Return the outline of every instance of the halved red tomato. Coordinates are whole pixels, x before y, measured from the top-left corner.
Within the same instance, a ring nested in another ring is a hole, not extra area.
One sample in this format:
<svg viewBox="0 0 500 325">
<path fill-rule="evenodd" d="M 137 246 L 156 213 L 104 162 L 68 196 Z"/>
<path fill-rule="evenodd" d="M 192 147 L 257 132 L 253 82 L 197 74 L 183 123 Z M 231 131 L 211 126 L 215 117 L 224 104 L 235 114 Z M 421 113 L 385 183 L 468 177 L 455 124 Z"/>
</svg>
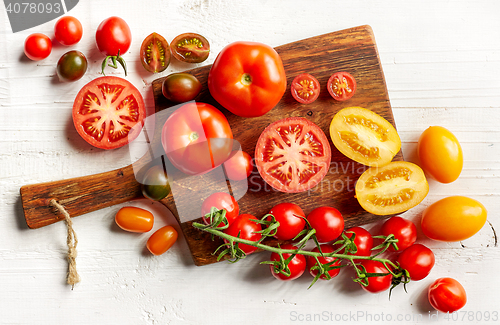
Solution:
<svg viewBox="0 0 500 325">
<path fill-rule="evenodd" d="M 142 126 L 146 113 L 144 102 L 139 90 L 126 80 L 118 77 L 108 76 L 95 79 L 84 86 L 78 93 L 74 102 L 72 114 L 75 127 L 77 131 L 84 140 L 93 146 L 104 149 L 112 149 L 121 147 L 127 144 L 138 136 L 141 130 L 141 127 L 134 127 L 138 122 Z"/>
<path fill-rule="evenodd" d="M 346 72 L 337 72 L 332 75 L 329 79 L 327 83 L 327 88 L 330 94 L 335 100 L 342 101 L 349 99 L 353 96 L 356 90 L 356 82 L 353 76 Z"/>
<path fill-rule="evenodd" d="M 208 58 L 210 51 L 210 45 L 207 39 L 200 34 L 192 33 L 184 33 L 174 38 L 171 43 L 171 51 L 173 56 L 178 60 L 183 62 L 194 63 L 199 63 L 204 61 Z"/>
<path fill-rule="evenodd" d="M 329 168 L 331 157 L 331 150 L 327 138 L 322 130 L 315 124 L 304 118 L 298 117 L 290 117 L 275 122 L 269 125 L 260 136 L 257 142 L 255 154 L 255 159 L 258 170 L 263 179 L 271 186 L 279 191 L 289 193 L 303 192 L 317 185 L 325 176 Z"/>
<path fill-rule="evenodd" d="M 299 102 L 304 104 L 308 104 L 314 102 L 318 98 L 320 91 L 320 85 L 318 80 L 313 76 L 307 73 L 303 73 L 294 78 L 291 85 L 291 92 L 293 97 Z"/>
<path fill-rule="evenodd" d="M 171 58 L 170 47 L 168 43 L 165 38 L 158 34 L 154 32 L 145 38 L 141 46 L 140 51 L 140 60 L 144 68 L 148 71 L 154 73 L 162 72 L 169 66 Z"/>
</svg>

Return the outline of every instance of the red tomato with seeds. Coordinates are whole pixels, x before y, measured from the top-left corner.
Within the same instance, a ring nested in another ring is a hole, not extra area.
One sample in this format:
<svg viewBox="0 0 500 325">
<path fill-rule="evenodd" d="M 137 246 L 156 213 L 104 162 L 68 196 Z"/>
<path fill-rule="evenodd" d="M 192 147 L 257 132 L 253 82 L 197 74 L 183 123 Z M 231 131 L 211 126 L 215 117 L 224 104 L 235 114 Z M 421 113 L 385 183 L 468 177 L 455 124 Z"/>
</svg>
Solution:
<svg viewBox="0 0 500 325">
<path fill-rule="evenodd" d="M 318 97 L 320 93 L 320 85 L 318 80 L 313 76 L 309 74 L 305 73 L 301 74 L 294 78 L 291 85 L 291 92 L 293 97 L 300 103 L 304 104 L 308 104 L 314 102 Z"/>
<path fill-rule="evenodd" d="M 445 277 L 437 279 L 433 284 L 431 284 L 428 290 L 428 297 L 429 301 L 433 308 L 441 312 L 446 313 L 451 313 L 460 309 L 465 306 L 467 301 L 466 292 L 462 285 L 456 280 L 452 278 Z"/>
<path fill-rule="evenodd" d="M 132 36 L 131 31 L 127 23 L 120 17 L 113 16 L 108 18 L 101 22 L 96 31 L 96 43 L 99 50 L 104 56 L 117 56 L 118 54 L 123 55 L 127 52 L 131 44 Z"/>
<path fill-rule="evenodd" d="M 336 209 L 328 206 L 320 207 L 313 210 L 307 217 L 307 219 L 312 228 L 316 230 L 315 234 L 317 239 L 320 243 L 323 243 L 332 241 L 339 237 L 344 229 L 344 220 L 340 212 Z"/>
<path fill-rule="evenodd" d="M 213 98 L 225 108 L 236 115 L 244 117 L 255 117 L 263 115 L 273 108 L 279 102 L 286 90 L 286 77 L 284 68 L 280 57 L 276 51 L 268 45 L 252 42 L 235 42 L 226 46 L 217 56 L 210 70 L 208 78 L 208 88 Z"/>
<path fill-rule="evenodd" d="M 368 286 L 360 286 L 366 291 L 372 293 L 377 293 L 388 290 L 391 286 L 393 277 L 383 263 L 377 261 L 369 260 L 365 260 L 360 263 L 366 271 L 366 273 L 375 273 L 382 274 L 379 276 L 368 277 Z M 386 273 L 390 273 L 386 275 L 381 275 Z"/>
<path fill-rule="evenodd" d="M 147 243 L 147 247 L 150 252 L 154 255 L 161 255 L 170 249 L 172 245 L 177 241 L 178 235 L 177 231 L 171 226 L 166 226 L 159 229 L 148 239 Z"/>
<path fill-rule="evenodd" d="M 113 149 L 121 147 L 127 144 L 138 136 L 141 130 L 146 113 L 144 102 L 139 90 L 126 80 L 118 77 L 108 76 L 95 79 L 84 86 L 77 95 L 73 105 L 72 115 L 74 124 L 77 131 L 84 140 L 95 147 L 103 149 Z"/>
<path fill-rule="evenodd" d="M 150 231 L 153 227 L 154 221 L 154 217 L 152 213 L 144 209 L 136 207 L 124 207 L 119 210 L 115 216 L 115 221 L 118 226 L 122 229 L 127 231 L 134 232 L 142 233 Z"/>
<path fill-rule="evenodd" d="M 329 267 L 341 266 L 341 260 L 333 257 L 325 257 L 321 256 L 317 259 L 322 265 L 330 263 Z M 307 256 L 307 264 L 309 272 L 313 277 L 316 277 L 318 273 L 318 270 L 312 268 L 317 265 L 318 262 L 316 260 L 313 256 Z M 328 244 L 320 244 L 321 252 L 325 254 L 329 253 L 333 253 L 335 250 L 333 246 Z M 340 273 L 340 268 L 335 268 L 328 271 L 329 276 L 332 278 L 336 276 Z M 327 279 L 325 274 L 320 275 L 320 279 L 326 280 Z M 314 252 L 320 252 L 317 246 L 311 251 Z"/>
<path fill-rule="evenodd" d="M 81 40 L 83 33 L 83 29 L 82 25 L 79 20 L 74 17 L 70 16 L 64 16 L 57 21 L 55 25 L 54 30 L 55 37 L 59 43 L 66 46 L 70 46 L 76 44 Z"/>
<path fill-rule="evenodd" d="M 381 229 L 381 234 L 384 236 L 388 236 L 392 233 L 398 241 L 397 243 L 398 251 L 402 251 L 414 244 L 417 238 L 417 230 L 415 224 L 409 220 L 405 219 L 401 217 L 395 216 L 387 220 L 383 225 Z M 395 251 L 392 245 L 387 249 L 390 251 Z"/>
<path fill-rule="evenodd" d="M 239 214 L 239 206 L 237 202 L 234 197 L 227 193 L 223 192 L 217 192 L 210 195 L 202 204 L 201 210 L 201 214 L 205 223 L 207 224 L 209 223 L 205 216 L 211 212 L 212 206 L 219 210 L 226 209 L 226 217 L 230 225 Z M 222 227 L 222 223 L 218 225 Z"/>
<path fill-rule="evenodd" d="M 255 162 L 258 170 L 265 182 L 278 191 L 289 193 L 294 193 L 306 191 L 312 188 L 322 181 L 329 169 L 331 157 L 331 151 L 329 142 L 323 131 L 315 124 L 304 118 L 298 117 L 289 117 L 270 124 L 262 133 L 257 141 L 255 153 Z"/>
<path fill-rule="evenodd" d="M 273 265 L 270 265 L 270 269 L 272 274 L 276 279 L 284 281 L 288 281 L 296 279 L 301 276 L 304 272 L 306 268 L 306 259 L 302 254 L 297 254 L 289 261 L 288 266 L 290 273 L 288 276 L 276 271 Z M 292 250 L 296 250 L 298 248 L 290 244 L 286 244 L 281 246 L 282 249 Z M 271 255 L 271 261 L 279 261 L 280 259 L 279 254 L 273 252 Z M 289 258 L 293 254 L 285 253 L 282 255 L 285 260 Z"/>
<path fill-rule="evenodd" d="M 421 244 L 414 244 L 404 250 L 399 256 L 397 260 L 401 268 L 407 270 L 409 273 L 412 281 L 417 281 L 422 279 L 426 277 L 430 272 L 434 265 L 435 261 L 435 257 L 433 253 L 430 249 L 425 246 Z"/>
<path fill-rule="evenodd" d="M 28 36 L 25 41 L 24 46 L 24 52 L 27 57 L 32 60 L 37 61 L 42 60 L 46 58 L 50 55 L 52 48 L 52 42 L 49 37 L 43 34 L 39 33 L 35 33 Z"/>
<path fill-rule="evenodd" d="M 327 87 L 328 91 L 333 98 L 338 101 L 344 101 L 351 98 L 354 94 L 356 90 L 356 82 L 353 76 L 346 72 L 337 72 L 332 75 L 329 79 L 327 83 Z"/>
<path fill-rule="evenodd" d="M 371 250 L 373 247 L 373 239 L 371 235 L 368 231 L 361 227 L 353 227 L 344 231 L 347 237 L 351 239 L 351 241 L 354 236 L 354 244 L 356 245 L 357 249 L 356 253 L 349 253 L 349 255 L 362 256 L 371 256 Z M 339 253 L 343 254 L 345 251 L 343 248 Z M 336 244 L 334 248 L 337 248 Z"/>
<path fill-rule="evenodd" d="M 178 60 L 183 62 L 192 63 L 199 63 L 204 61 L 208 58 L 210 51 L 210 45 L 207 39 L 200 34 L 192 33 L 184 33 L 174 38 L 171 43 L 171 51 L 173 56 Z"/>
<path fill-rule="evenodd" d="M 241 214 L 234 220 L 228 228 L 224 230 L 226 234 L 255 242 L 261 239 L 262 235 L 256 232 L 263 230 L 260 224 L 253 221 L 258 219 L 252 215 L 248 214 Z M 258 249 L 256 247 L 246 244 L 238 243 L 238 247 L 244 251 L 247 255 L 253 253 Z M 227 239 L 223 241 L 227 243 Z"/>
<path fill-rule="evenodd" d="M 302 209 L 298 205 L 291 203 L 280 203 L 273 207 L 268 213 L 274 216 L 275 218 L 280 224 L 278 228 L 274 237 L 280 240 L 290 240 L 296 237 L 304 228 L 306 223 L 305 220 L 305 215 Z"/>
<path fill-rule="evenodd" d="M 251 156 L 247 153 L 243 151 L 239 150 L 237 151 L 233 151 L 229 159 L 225 161 L 223 165 L 227 178 L 231 180 L 236 181 L 247 179 L 251 174 L 253 169 L 252 160 Z"/>
</svg>

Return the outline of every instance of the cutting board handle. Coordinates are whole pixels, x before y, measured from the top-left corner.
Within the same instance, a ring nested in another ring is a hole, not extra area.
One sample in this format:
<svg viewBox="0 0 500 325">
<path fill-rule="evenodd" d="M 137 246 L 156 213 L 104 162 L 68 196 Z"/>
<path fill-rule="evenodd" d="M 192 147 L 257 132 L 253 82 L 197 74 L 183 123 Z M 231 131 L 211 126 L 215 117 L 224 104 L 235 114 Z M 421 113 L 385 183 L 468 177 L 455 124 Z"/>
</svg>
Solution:
<svg viewBox="0 0 500 325">
<path fill-rule="evenodd" d="M 132 165 L 111 171 L 98 174 L 51 182 L 24 186 L 20 189 L 22 204 L 26 221 L 29 228 L 36 229 L 51 224 L 64 219 L 64 216 L 54 207 L 50 205 L 50 201 L 54 199 L 65 208 L 72 218 L 77 216 L 100 209 L 142 197 L 141 188 L 141 184 L 136 181 Z"/>
</svg>

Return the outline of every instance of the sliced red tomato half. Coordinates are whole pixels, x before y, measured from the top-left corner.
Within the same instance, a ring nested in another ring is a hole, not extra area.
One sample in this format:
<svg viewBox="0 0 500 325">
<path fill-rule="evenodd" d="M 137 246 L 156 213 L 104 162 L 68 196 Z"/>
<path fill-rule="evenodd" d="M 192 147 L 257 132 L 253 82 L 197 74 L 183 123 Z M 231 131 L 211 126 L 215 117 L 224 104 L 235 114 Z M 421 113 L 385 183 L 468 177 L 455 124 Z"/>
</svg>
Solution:
<svg viewBox="0 0 500 325">
<path fill-rule="evenodd" d="M 318 80 L 313 76 L 307 73 L 303 73 L 294 78 L 291 85 L 291 92 L 293 97 L 299 102 L 304 104 L 308 104 L 314 102 L 318 98 L 320 91 L 320 84 Z"/>
<path fill-rule="evenodd" d="M 356 90 L 356 82 L 353 76 L 346 72 L 337 72 L 332 75 L 329 79 L 327 83 L 327 88 L 330 94 L 335 100 L 339 101 L 343 101 L 348 99 L 352 97 Z"/>
<path fill-rule="evenodd" d="M 95 79 L 84 86 L 77 95 L 74 102 L 72 115 L 74 124 L 77 131 L 84 140 L 93 146 L 104 149 L 113 149 L 121 147 L 127 144 L 138 136 L 141 130 L 141 127 L 135 127 L 138 123 L 142 126 L 146 113 L 144 102 L 139 90 L 126 80 L 118 77 L 107 76 Z"/>
<path fill-rule="evenodd" d="M 331 157 L 331 149 L 327 138 L 322 130 L 316 125 L 305 118 L 297 117 L 291 117 L 280 120 L 269 125 L 260 136 L 256 146 L 255 159 L 258 170 L 262 178 L 271 186 L 279 191 L 289 193 L 303 192 L 317 185 L 325 176 L 329 168 Z"/>
</svg>

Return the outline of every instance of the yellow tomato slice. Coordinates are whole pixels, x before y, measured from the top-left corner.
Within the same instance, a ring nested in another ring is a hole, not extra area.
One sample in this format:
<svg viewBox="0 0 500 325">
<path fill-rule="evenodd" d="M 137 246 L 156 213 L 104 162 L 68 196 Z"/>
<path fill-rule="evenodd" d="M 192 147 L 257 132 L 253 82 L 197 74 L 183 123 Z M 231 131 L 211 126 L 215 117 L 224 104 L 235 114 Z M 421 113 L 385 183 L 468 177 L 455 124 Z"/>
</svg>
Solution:
<svg viewBox="0 0 500 325">
<path fill-rule="evenodd" d="M 425 177 L 423 170 L 415 164 L 408 162 L 392 162 L 381 168 L 373 167 L 365 171 L 358 180 L 355 187 L 356 197 L 362 208 L 371 213 L 377 215 L 387 215 L 401 213 L 419 204 L 426 196 L 429 190 L 428 183 Z"/>
<path fill-rule="evenodd" d="M 339 111 L 334 117 L 330 125 L 330 135 L 335 146 L 338 150 L 349 158 L 364 165 L 381 167 L 387 165 L 401 148 L 401 142 L 400 138 L 392 124 L 381 116 L 367 109 L 360 107 L 348 107 Z"/>
</svg>

